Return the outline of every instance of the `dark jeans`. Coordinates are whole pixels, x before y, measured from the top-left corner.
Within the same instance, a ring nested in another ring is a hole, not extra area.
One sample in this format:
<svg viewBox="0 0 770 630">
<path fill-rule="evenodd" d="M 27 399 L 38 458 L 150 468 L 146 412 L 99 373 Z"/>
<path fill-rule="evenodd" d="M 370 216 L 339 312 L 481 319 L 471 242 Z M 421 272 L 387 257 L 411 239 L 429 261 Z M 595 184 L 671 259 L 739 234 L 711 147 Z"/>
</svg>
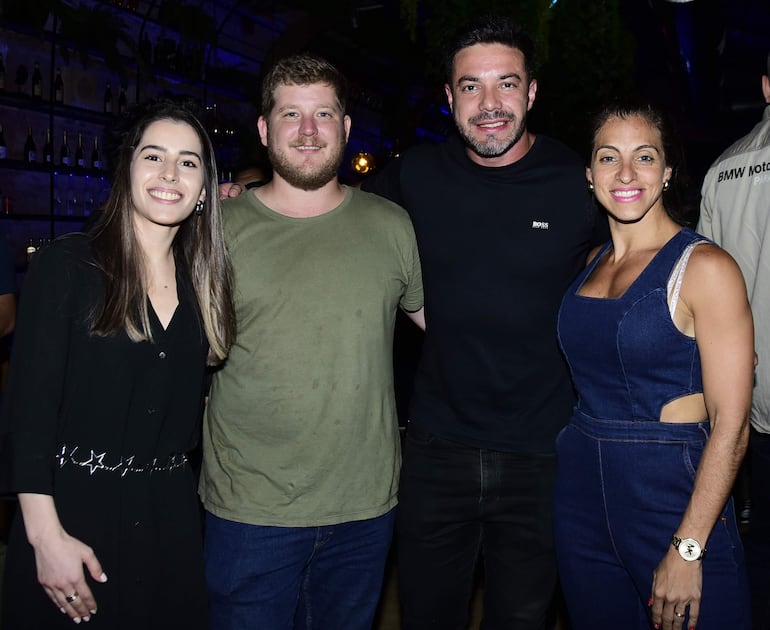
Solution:
<svg viewBox="0 0 770 630">
<path fill-rule="evenodd" d="M 381 517 L 320 527 L 275 527 L 251 525 L 226 520 L 207 513 L 205 545 L 206 575 L 210 601 L 211 630 L 252 630 L 258 628 L 269 630 L 313 629 L 320 630 L 370 630 L 380 596 L 386 560 L 393 530 L 394 514 L 392 510 Z"/>
<path fill-rule="evenodd" d="M 407 431 L 397 516 L 397 546 L 403 630 L 466 629 L 477 559 L 483 556 L 484 578 L 484 617 L 481 628 L 485 630 L 544 629 L 556 581 L 556 567 L 551 528 L 551 506 L 556 457 L 550 455 L 506 453 L 470 447 L 438 438 L 410 424 Z"/>
<path fill-rule="evenodd" d="M 750 439 L 751 492 L 752 508 L 748 534 L 745 543 L 747 563 L 752 604 L 753 624 L 754 630 L 770 630 L 770 435 L 759 432 L 752 428 Z"/>
</svg>

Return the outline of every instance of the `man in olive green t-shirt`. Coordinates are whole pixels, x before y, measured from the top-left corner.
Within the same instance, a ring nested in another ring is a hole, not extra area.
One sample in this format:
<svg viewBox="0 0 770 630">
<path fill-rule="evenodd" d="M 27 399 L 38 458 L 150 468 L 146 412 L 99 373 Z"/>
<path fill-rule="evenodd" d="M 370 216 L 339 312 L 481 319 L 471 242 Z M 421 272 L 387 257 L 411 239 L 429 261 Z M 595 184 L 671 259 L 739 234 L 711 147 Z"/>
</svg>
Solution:
<svg viewBox="0 0 770 630">
<path fill-rule="evenodd" d="M 340 185 L 337 176 L 351 124 L 345 113 L 345 80 L 335 68 L 320 58 L 303 55 L 280 60 L 263 82 L 263 113 L 257 124 L 274 169 L 274 180 L 224 204 L 225 230 L 235 273 L 238 334 L 226 365 L 214 377 L 204 428 L 204 457 L 200 491 L 206 511 L 206 557 L 212 627 L 221 630 L 262 627 L 271 629 L 312 627 L 369 630 L 375 612 L 392 531 L 400 462 L 399 442 L 393 391 L 392 348 L 395 317 L 399 306 L 424 328 L 420 264 L 413 229 L 404 209 L 379 197 Z"/>
</svg>

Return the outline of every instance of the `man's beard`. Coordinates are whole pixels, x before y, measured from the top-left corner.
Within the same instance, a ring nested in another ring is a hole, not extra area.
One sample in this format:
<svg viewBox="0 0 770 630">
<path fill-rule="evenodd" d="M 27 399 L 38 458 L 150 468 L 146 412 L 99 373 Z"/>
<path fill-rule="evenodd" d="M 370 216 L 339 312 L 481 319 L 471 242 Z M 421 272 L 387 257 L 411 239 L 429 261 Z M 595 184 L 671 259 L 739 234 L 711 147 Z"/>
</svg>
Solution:
<svg viewBox="0 0 770 630">
<path fill-rule="evenodd" d="M 307 191 L 319 189 L 334 179 L 337 175 L 344 156 L 345 148 L 345 138 L 343 132 L 336 149 L 330 154 L 325 162 L 311 170 L 307 162 L 299 165 L 291 162 L 284 150 L 278 148 L 272 143 L 268 131 L 268 140 L 267 147 L 269 159 L 276 174 L 292 186 Z"/>
<path fill-rule="evenodd" d="M 526 113 L 516 125 L 516 116 L 512 113 L 501 109 L 496 111 L 477 115 L 467 121 L 465 127 L 455 116 L 455 122 L 458 130 L 466 145 L 481 157 L 490 158 L 498 157 L 504 154 L 520 140 L 526 128 Z M 480 140 L 471 133 L 470 127 L 488 120 L 502 120 L 506 120 L 514 124 L 513 132 L 504 138 L 491 133 L 487 135 L 484 140 Z"/>
</svg>

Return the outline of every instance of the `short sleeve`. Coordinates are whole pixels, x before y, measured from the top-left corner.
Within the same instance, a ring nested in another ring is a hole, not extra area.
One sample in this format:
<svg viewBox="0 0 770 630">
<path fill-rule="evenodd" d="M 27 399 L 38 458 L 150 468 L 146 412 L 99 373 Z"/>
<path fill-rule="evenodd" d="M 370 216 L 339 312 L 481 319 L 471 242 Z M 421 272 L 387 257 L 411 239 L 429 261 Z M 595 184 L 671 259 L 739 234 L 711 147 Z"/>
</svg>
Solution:
<svg viewBox="0 0 770 630">
<path fill-rule="evenodd" d="M 412 226 L 410 223 L 408 232 L 409 232 L 410 245 L 407 255 L 407 263 L 408 283 L 404 294 L 400 302 L 400 306 L 405 310 L 409 312 L 413 312 L 419 310 L 424 304 L 423 286 L 422 279 L 421 264 L 416 240 Z"/>
</svg>

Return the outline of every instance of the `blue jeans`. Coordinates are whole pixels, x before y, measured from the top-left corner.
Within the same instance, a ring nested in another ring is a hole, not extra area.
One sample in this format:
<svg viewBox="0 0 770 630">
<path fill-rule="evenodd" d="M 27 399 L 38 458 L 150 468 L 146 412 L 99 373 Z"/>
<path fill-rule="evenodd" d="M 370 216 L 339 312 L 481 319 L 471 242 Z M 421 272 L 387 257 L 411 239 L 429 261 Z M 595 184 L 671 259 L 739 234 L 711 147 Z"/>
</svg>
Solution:
<svg viewBox="0 0 770 630">
<path fill-rule="evenodd" d="M 709 434 L 708 423 L 680 423 L 609 421 L 592 418 L 576 410 L 571 422 L 557 438 L 558 464 L 554 505 L 554 530 L 561 583 L 573 630 L 612 628 L 648 630 L 652 627 L 647 603 L 652 591 L 653 572 L 667 551 L 691 496 L 696 472 Z M 706 544 L 707 552 L 702 562 L 703 583 L 698 630 L 746 630 L 750 629 L 747 581 L 742 549 L 731 499 L 725 506 Z"/>
<path fill-rule="evenodd" d="M 245 524 L 226 520 L 207 513 L 205 539 L 206 578 L 209 591 L 211 630 L 264 630 L 317 629 L 370 630 L 380 596 L 386 560 L 392 536 L 394 514 L 393 510 L 378 518 L 319 527 L 276 527 Z"/>
<path fill-rule="evenodd" d="M 546 620 L 556 582 L 556 567 L 551 528 L 551 511 L 555 458 L 552 454 L 510 453 L 477 448 L 444 440 L 410 423 L 407 432 L 397 520 L 397 541 L 399 580 L 403 630 L 463 630 L 467 628 L 469 603 L 478 559 L 483 558 L 484 578 L 484 617 L 481 627 L 485 630 L 539 630 L 547 627 Z"/>
</svg>

